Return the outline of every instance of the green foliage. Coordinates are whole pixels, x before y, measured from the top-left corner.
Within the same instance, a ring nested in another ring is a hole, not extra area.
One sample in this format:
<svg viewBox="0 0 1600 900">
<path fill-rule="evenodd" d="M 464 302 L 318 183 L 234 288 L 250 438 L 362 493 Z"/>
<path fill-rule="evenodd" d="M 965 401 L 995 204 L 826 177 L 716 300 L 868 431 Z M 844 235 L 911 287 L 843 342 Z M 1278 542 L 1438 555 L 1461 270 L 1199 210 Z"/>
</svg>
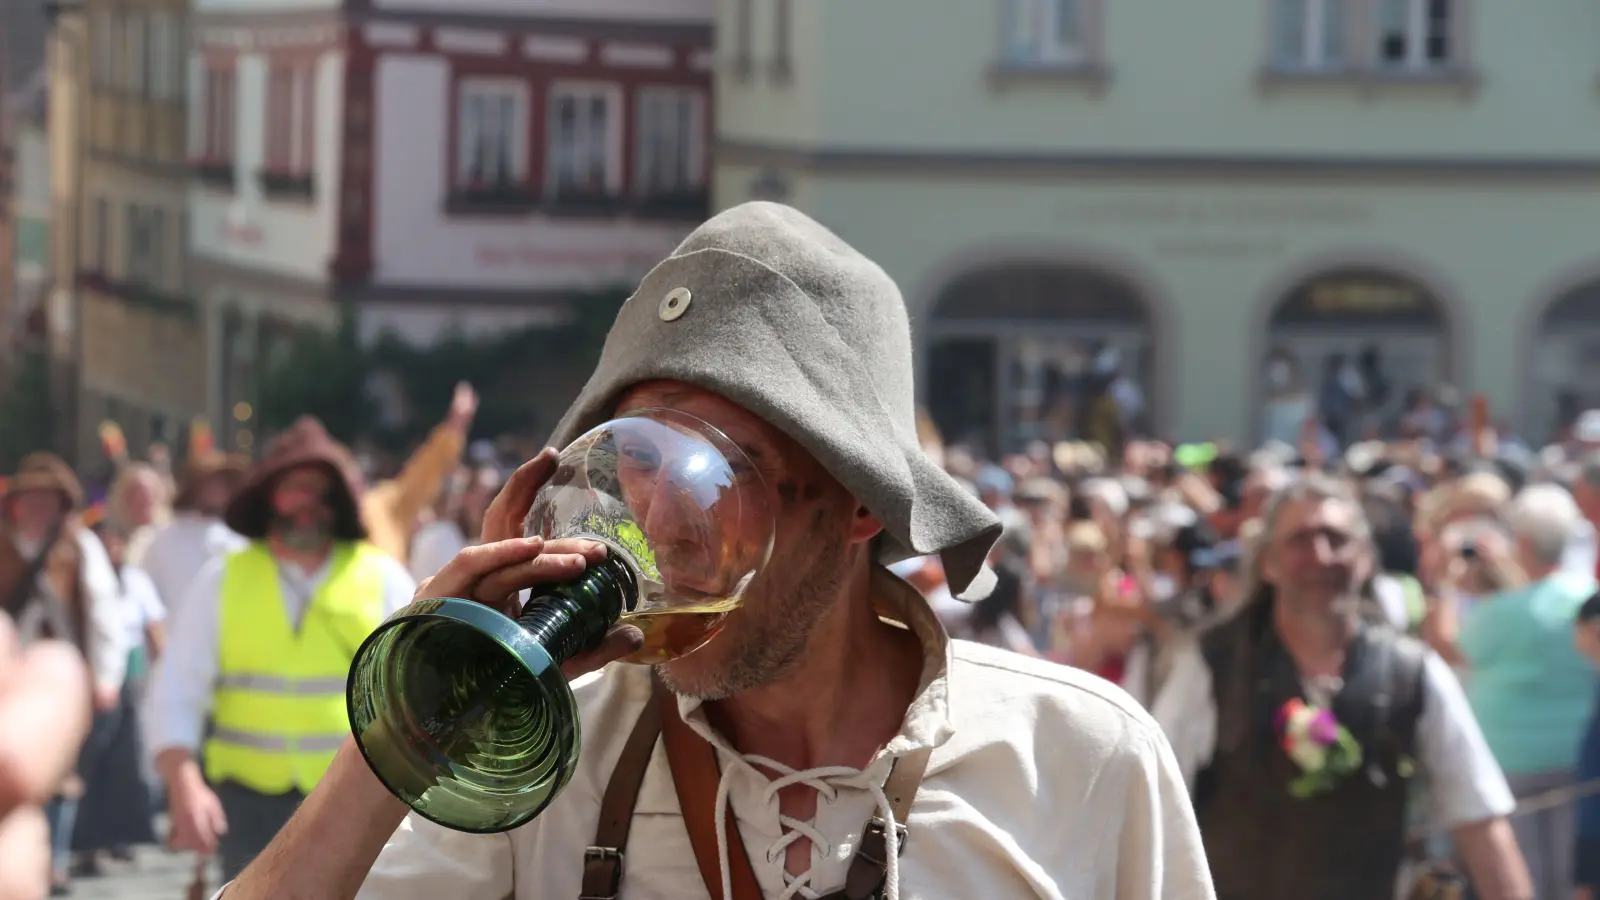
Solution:
<svg viewBox="0 0 1600 900">
<path fill-rule="evenodd" d="M 51 408 L 48 358 L 43 350 L 31 350 L 20 353 L 9 384 L 0 389 L 0 471 L 11 472 L 24 454 L 37 450 L 50 449 L 51 439 L 56 427 Z"/>
<path fill-rule="evenodd" d="M 258 421 L 265 436 L 281 432 L 303 414 L 319 418 L 337 440 L 350 443 L 366 434 L 373 420 L 373 405 L 365 390 L 371 366 L 367 351 L 360 344 L 357 319 L 348 309 L 333 332 L 302 328 L 280 358 L 262 377 L 257 404 Z"/>
<path fill-rule="evenodd" d="M 429 346 L 415 346 L 388 332 L 369 346 L 361 346 L 354 315 L 346 315 L 336 333 L 306 331 L 299 336 L 289 353 L 263 377 L 258 408 L 262 427 L 268 435 L 280 431 L 301 414 L 318 415 L 337 438 L 348 443 L 367 442 L 383 450 L 403 452 L 417 444 L 447 414 L 456 383 L 467 380 L 480 394 L 480 406 L 473 430 L 475 436 L 530 435 L 553 424 L 551 409 L 563 409 L 594 367 L 606 335 L 628 291 L 612 289 L 573 299 L 574 317 L 557 327 L 533 326 L 487 337 L 469 338 L 456 329 L 442 334 Z M 398 387 L 405 404 L 400 423 L 382 423 L 369 388 L 376 376 Z"/>
</svg>

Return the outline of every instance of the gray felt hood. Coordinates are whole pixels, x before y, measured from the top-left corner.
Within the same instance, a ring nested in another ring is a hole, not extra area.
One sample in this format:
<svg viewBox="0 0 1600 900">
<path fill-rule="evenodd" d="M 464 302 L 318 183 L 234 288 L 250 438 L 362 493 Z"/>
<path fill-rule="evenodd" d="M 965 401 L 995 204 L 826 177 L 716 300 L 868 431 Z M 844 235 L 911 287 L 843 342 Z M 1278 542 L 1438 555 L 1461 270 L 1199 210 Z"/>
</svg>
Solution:
<svg viewBox="0 0 1600 900">
<path fill-rule="evenodd" d="M 741 405 L 796 439 L 882 523 L 881 562 L 890 563 L 915 555 L 940 553 L 951 591 L 969 601 L 986 595 L 995 581 L 984 560 L 1002 530 L 997 517 L 922 453 L 916 436 L 912 346 L 907 311 L 897 286 L 882 269 L 805 214 L 781 204 L 754 202 L 735 207 L 706 222 L 648 274 L 623 307 L 609 333 L 597 369 L 555 430 L 550 443 L 561 447 L 609 417 L 622 390 L 650 379 L 672 379 L 703 387 Z"/>
</svg>

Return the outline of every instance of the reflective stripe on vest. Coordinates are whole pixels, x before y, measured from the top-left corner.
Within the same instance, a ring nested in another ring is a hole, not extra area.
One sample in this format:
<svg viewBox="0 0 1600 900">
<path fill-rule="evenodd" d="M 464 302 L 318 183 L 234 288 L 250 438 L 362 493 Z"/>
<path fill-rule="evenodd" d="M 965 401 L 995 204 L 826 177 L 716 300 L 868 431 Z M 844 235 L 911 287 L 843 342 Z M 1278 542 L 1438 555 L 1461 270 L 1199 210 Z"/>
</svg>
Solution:
<svg viewBox="0 0 1600 900">
<path fill-rule="evenodd" d="M 308 793 L 322 777 L 349 731 L 345 697 L 346 676 L 356 648 L 384 617 L 384 563 L 378 550 L 362 544 L 337 544 L 327 564 L 327 575 L 307 605 L 297 632 L 291 624 L 282 595 L 277 564 L 265 546 L 258 542 L 226 558 L 220 592 L 219 667 L 214 689 L 213 731 L 205 747 L 206 776 L 213 782 L 230 780 L 263 794 Z"/>
</svg>

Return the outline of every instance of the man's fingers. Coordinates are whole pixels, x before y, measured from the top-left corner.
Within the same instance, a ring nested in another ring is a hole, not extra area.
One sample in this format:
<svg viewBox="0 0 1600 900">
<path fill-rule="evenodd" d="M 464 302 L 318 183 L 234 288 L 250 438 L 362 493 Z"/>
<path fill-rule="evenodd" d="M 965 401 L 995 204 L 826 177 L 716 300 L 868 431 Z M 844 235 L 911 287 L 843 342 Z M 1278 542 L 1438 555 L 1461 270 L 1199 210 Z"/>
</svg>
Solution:
<svg viewBox="0 0 1600 900">
<path fill-rule="evenodd" d="M 558 454 L 553 448 L 546 448 L 521 466 L 512 474 L 490 505 L 485 514 L 481 536 L 485 542 L 504 541 L 522 536 L 522 524 L 539 489 L 555 473 Z"/>
<path fill-rule="evenodd" d="M 644 641 L 643 632 L 633 625 L 619 625 L 613 627 L 596 650 L 573 658 L 562 665 L 562 674 L 569 680 L 591 671 L 599 669 L 611 662 L 627 656 L 641 649 Z"/>
<path fill-rule="evenodd" d="M 575 554 L 551 554 L 545 553 L 533 560 L 521 563 L 498 570 L 483 577 L 475 588 L 472 599 L 497 608 L 508 596 L 535 585 L 568 580 L 582 574 L 587 564 L 583 556 Z"/>
<path fill-rule="evenodd" d="M 454 557 L 429 580 L 429 597 L 471 597 L 474 588 L 483 577 L 496 570 L 530 560 L 538 556 L 544 548 L 544 541 L 540 538 L 517 539 L 482 544 L 464 549 Z"/>
<path fill-rule="evenodd" d="M 47 897 L 50 888 L 51 858 L 48 825 L 43 813 L 37 806 L 26 806 L 0 816 L 0 899 Z"/>
<path fill-rule="evenodd" d="M 71 768 L 90 724 L 88 673 L 76 650 L 61 642 L 47 641 L 34 644 L 24 653 L 8 684 L 0 692 L 0 815 L 26 802 L 38 803 L 48 798 Z"/>
<path fill-rule="evenodd" d="M 546 554 L 574 554 L 582 556 L 589 564 L 595 564 L 605 559 L 609 551 L 606 545 L 598 541 L 581 538 L 565 538 L 547 542 L 542 552 Z"/>
</svg>

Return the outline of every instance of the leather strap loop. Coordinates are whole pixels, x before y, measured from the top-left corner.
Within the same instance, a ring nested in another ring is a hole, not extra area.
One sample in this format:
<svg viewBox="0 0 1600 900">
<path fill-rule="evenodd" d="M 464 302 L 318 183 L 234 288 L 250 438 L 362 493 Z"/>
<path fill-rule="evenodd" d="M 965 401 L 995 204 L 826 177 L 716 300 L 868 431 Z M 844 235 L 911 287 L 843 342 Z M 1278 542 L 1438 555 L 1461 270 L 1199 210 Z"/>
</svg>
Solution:
<svg viewBox="0 0 1600 900">
<path fill-rule="evenodd" d="M 580 900 L 616 900 L 624 873 L 625 853 L 637 798 L 661 729 L 660 705 L 652 702 L 647 704 L 624 746 L 602 800 L 599 822 L 593 844 L 586 849 Z"/>
</svg>

